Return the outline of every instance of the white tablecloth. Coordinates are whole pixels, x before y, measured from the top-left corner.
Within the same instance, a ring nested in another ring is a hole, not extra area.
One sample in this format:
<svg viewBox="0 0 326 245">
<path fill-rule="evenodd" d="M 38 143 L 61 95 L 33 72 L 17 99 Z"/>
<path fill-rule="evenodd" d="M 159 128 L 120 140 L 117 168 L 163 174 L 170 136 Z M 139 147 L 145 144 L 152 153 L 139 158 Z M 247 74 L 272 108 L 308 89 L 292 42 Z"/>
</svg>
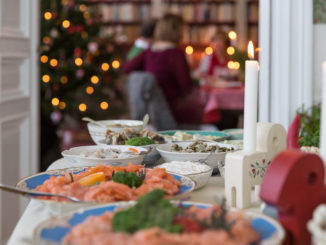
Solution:
<svg viewBox="0 0 326 245">
<path fill-rule="evenodd" d="M 35 229 L 39 223 L 49 218 L 49 217 L 57 215 L 76 209 L 76 204 L 72 205 L 52 203 L 52 204 L 36 200 L 31 200 L 19 221 L 18 222 L 8 242 L 8 245 L 26 245 L 37 244 L 33 239 L 33 234 Z M 204 187 L 189 194 L 190 198 L 188 201 L 200 202 L 207 203 L 217 203 L 224 195 L 224 183 L 223 178 L 215 176 L 210 178 L 209 183 Z M 59 159 L 50 166 L 49 170 L 62 168 L 73 167 L 71 164 L 64 159 Z M 258 205 L 250 209 L 255 211 L 259 211 Z"/>
</svg>

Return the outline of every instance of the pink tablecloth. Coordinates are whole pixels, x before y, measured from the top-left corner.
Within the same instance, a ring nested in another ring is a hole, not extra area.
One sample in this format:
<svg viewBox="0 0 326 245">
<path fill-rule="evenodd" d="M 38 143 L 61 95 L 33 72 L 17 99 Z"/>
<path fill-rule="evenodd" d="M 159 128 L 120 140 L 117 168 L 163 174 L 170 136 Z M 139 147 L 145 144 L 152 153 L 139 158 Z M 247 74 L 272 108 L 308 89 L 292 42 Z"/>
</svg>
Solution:
<svg viewBox="0 0 326 245">
<path fill-rule="evenodd" d="M 220 115 L 219 110 L 244 110 L 244 86 L 233 88 L 219 88 L 207 86 L 201 86 L 200 91 L 200 96 L 201 100 L 205 105 L 204 109 L 203 122 L 206 123 L 215 122 L 220 119 Z"/>
</svg>

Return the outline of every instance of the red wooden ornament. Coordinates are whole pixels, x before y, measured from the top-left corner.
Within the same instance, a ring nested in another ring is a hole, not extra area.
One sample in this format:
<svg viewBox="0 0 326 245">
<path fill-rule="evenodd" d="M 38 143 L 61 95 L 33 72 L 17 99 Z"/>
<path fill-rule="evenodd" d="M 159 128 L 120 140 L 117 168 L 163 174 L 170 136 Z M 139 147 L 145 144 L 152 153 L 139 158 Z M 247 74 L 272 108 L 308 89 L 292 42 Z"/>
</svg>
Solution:
<svg viewBox="0 0 326 245">
<path fill-rule="evenodd" d="M 280 222 L 286 230 L 286 241 L 282 244 L 304 245 L 311 244 L 311 236 L 307 229 L 307 221 L 311 219 L 314 209 L 320 204 L 326 202 L 326 188 L 324 185 L 324 166 L 322 160 L 318 155 L 306 153 L 296 150 L 285 150 L 275 157 L 265 175 L 261 183 L 260 198 L 268 204 L 277 207 Z"/>
</svg>

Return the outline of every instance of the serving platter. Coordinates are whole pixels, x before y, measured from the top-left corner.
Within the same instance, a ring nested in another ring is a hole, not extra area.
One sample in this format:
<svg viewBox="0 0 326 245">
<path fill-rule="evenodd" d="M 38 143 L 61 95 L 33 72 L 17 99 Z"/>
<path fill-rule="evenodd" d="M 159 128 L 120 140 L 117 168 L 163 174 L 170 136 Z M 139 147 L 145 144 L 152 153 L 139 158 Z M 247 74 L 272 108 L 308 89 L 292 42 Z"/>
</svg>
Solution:
<svg viewBox="0 0 326 245">
<path fill-rule="evenodd" d="M 81 209 L 58 216 L 54 216 L 39 224 L 34 231 L 34 238 L 38 241 L 48 244 L 62 244 L 63 238 L 68 234 L 71 229 L 81 223 L 90 216 L 96 216 L 101 215 L 108 211 L 113 212 L 116 208 L 121 209 L 130 207 L 136 203 L 134 202 L 124 202 L 122 203 L 117 203 L 104 205 L 88 208 Z M 283 229 L 276 221 L 269 217 L 261 214 L 247 211 L 244 211 L 245 215 L 251 219 L 251 225 L 260 236 L 261 240 L 259 244 L 265 245 L 278 244 L 282 244 L 285 234 Z M 209 204 L 191 202 L 182 202 L 183 206 L 187 207 L 195 205 L 199 208 L 206 208 L 212 206 Z"/>
<path fill-rule="evenodd" d="M 38 173 L 21 179 L 16 183 L 16 187 L 19 188 L 31 190 L 35 189 L 37 186 L 41 185 L 52 176 L 58 176 L 62 175 L 66 173 L 70 173 L 77 174 L 82 172 L 86 170 L 88 168 L 86 167 L 78 167 L 74 168 L 69 168 L 53 170 Z M 193 191 L 195 187 L 195 183 L 189 177 L 173 173 L 170 173 L 173 177 L 181 183 L 178 193 L 172 196 L 169 196 L 170 199 L 176 199 L 188 194 Z M 58 201 L 53 200 L 37 199 L 39 200 L 47 202 L 53 202 L 58 203 Z M 75 204 L 73 203 L 69 202 L 69 204 Z M 63 203 L 65 202 L 61 202 L 59 203 Z"/>
<path fill-rule="evenodd" d="M 175 135 L 175 133 L 180 132 L 194 136 L 195 135 L 205 136 L 209 136 L 218 137 L 213 141 L 221 141 L 225 140 L 229 138 L 229 134 L 225 132 L 219 131 L 210 131 L 192 130 L 168 130 L 164 131 L 159 131 L 158 133 L 164 136 L 167 135 L 165 136 L 171 137 Z M 178 140 L 174 139 L 171 141 L 175 142 L 184 141 L 195 141 L 195 139 L 188 140 L 186 139 L 180 139 Z"/>
<path fill-rule="evenodd" d="M 93 166 L 100 163 L 115 166 L 127 166 L 130 161 L 134 164 L 141 164 L 143 160 L 145 155 L 149 150 L 142 147 L 131 146 L 121 145 L 92 145 L 90 146 L 82 146 L 70 148 L 69 150 L 65 150 L 61 153 L 63 157 L 71 163 L 72 163 L 74 167 L 89 166 Z M 86 157 L 81 154 L 94 151 L 99 151 L 100 149 L 109 150 L 116 150 L 121 151 L 121 155 L 123 153 L 130 152 L 129 154 L 122 157 L 116 158 L 110 157 L 100 158 L 92 156 Z M 129 150 L 131 148 L 137 151 L 137 154 Z"/>
</svg>

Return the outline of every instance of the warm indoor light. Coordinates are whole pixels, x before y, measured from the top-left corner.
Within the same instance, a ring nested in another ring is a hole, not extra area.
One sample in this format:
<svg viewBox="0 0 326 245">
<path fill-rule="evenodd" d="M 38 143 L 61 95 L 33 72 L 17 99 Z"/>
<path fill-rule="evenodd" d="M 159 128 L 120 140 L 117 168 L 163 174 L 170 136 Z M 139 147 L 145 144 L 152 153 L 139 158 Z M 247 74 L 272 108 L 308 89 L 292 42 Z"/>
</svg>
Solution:
<svg viewBox="0 0 326 245">
<path fill-rule="evenodd" d="M 62 101 L 60 101 L 59 104 L 59 109 L 65 109 L 66 107 L 66 103 Z"/>
<path fill-rule="evenodd" d="M 50 76 L 46 74 L 42 76 L 42 80 L 44 83 L 48 83 L 50 80 Z"/>
<path fill-rule="evenodd" d="M 62 22 L 62 26 L 65 28 L 69 28 L 70 24 L 70 21 L 69 20 L 65 20 Z"/>
<path fill-rule="evenodd" d="M 46 63 L 48 61 L 48 57 L 46 55 L 42 55 L 40 58 L 40 60 L 42 63 Z"/>
<path fill-rule="evenodd" d="M 50 12 L 45 12 L 44 15 L 44 19 L 49 20 L 52 18 L 52 13 Z"/>
<path fill-rule="evenodd" d="M 100 106 L 102 110 L 107 110 L 109 106 L 107 102 L 104 101 L 100 103 Z"/>
<path fill-rule="evenodd" d="M 254 59 L 254 46 L 252 41 L 249 41 L 248 46 L 248 55 L 249 59 Z"/>
<path fill-rule="evenodd" d="M 50 64 L 52 67 L 56 67 L 58 65 L 58 61 L 56 59 L 52 59 L 50 60 Z"/>
<path fill-rule="evenodd" d="M 44 36 L 42 40 L 43 40 L 43 43 L 48 44 L 51 42 L 51 38 L 47 36 Z"/>
<path fill-rule="evenodd" d="M 67 76 L 62 76 L 60 79 L 60 81 L 62 84 L 66 84 L 68 81 L 68 80 Z"/>
<path fill-rule="evenodd" d="M 108 71 L 109 69 L 109 64 L 107 63 L 102 63 L 101 68 L 103 71 Z"/>
<path fill-rule="evenodd" d="M 89 85 L 86 89 L 86 93 L 89 94 L 93 94 L 94 92 L 94 88 L 90 86 Z"/>
<path fill-rule="evenodd" d="M 230 60 L 227 64 L 228 68 L 231 69 L 235 69 L 235 62 L 231 61 Z"/>
<path fill-rule="evenodd" d="M 85 4 L 81 4 L 79 7 L 80 11 L 82 11 L 82 12 L 86 11 L 87 8 Z"/>
<path fill-rule="evenodd" d="M 205 52 L 207 55 L 211 55 L 213 52 L 213 48 L 211 47 L 207 47 L 205 48 Z"/>
<path fill-rule="evenodd" d="M 58 98 L 52 98 L 51 102 L 53 106 L 58 106 L 60 101 L 59 100 Z"/>
<path fill-rule="evenodd" d="M 237 71 L 240 67 L 240 63 L 236 61 L 235 63 L 234 61 L 234 69 L 237 69 Z"/>
<path fill-rule="evenodd" d="M 100 81 L 99 80 L 98 76 L 93 75 L 91 78 L 91 83 L 96 84 Z"/>
<path fill-rule="evenodd" d="M 120 62 L 118 60 L 114 60 L 112 63 L 112 67 L 115 69 L 118 69 L 120 66 Z"/>
<path fill-rule="evenodd" d="M 189 55 L 193 54 L 193 50 L 194 52 L 192 45 L 191 47 L 190 45 L 186 47 L 185 50 L 186 54 Z"/>
<path fill-rule="evenodd" d="M 234 31 L 230 31 L 228 34 L 228 35 L 231 40 L 235 40 L 237 37 L 237 33 Z"/>
<path fill-rule="evenodd" d="M 86 104 L 82 103 L 79 105 L 79 110 L 83 112 L 87 110 L 87 108 Z"/>
<path fill-rule="evenodd" d="M 77 66 L 81 66 L 83 64 L 83 60 L 80 58 L 76 58 L 75 61 L 75 65 Z"/>
<path fill-rule="evenodd" d="M 236 52 L 235 51 L 234 47 L 231 46 L 227 48 L 227 53 L 228 55 L 232 55 Z"/>
</svg>

